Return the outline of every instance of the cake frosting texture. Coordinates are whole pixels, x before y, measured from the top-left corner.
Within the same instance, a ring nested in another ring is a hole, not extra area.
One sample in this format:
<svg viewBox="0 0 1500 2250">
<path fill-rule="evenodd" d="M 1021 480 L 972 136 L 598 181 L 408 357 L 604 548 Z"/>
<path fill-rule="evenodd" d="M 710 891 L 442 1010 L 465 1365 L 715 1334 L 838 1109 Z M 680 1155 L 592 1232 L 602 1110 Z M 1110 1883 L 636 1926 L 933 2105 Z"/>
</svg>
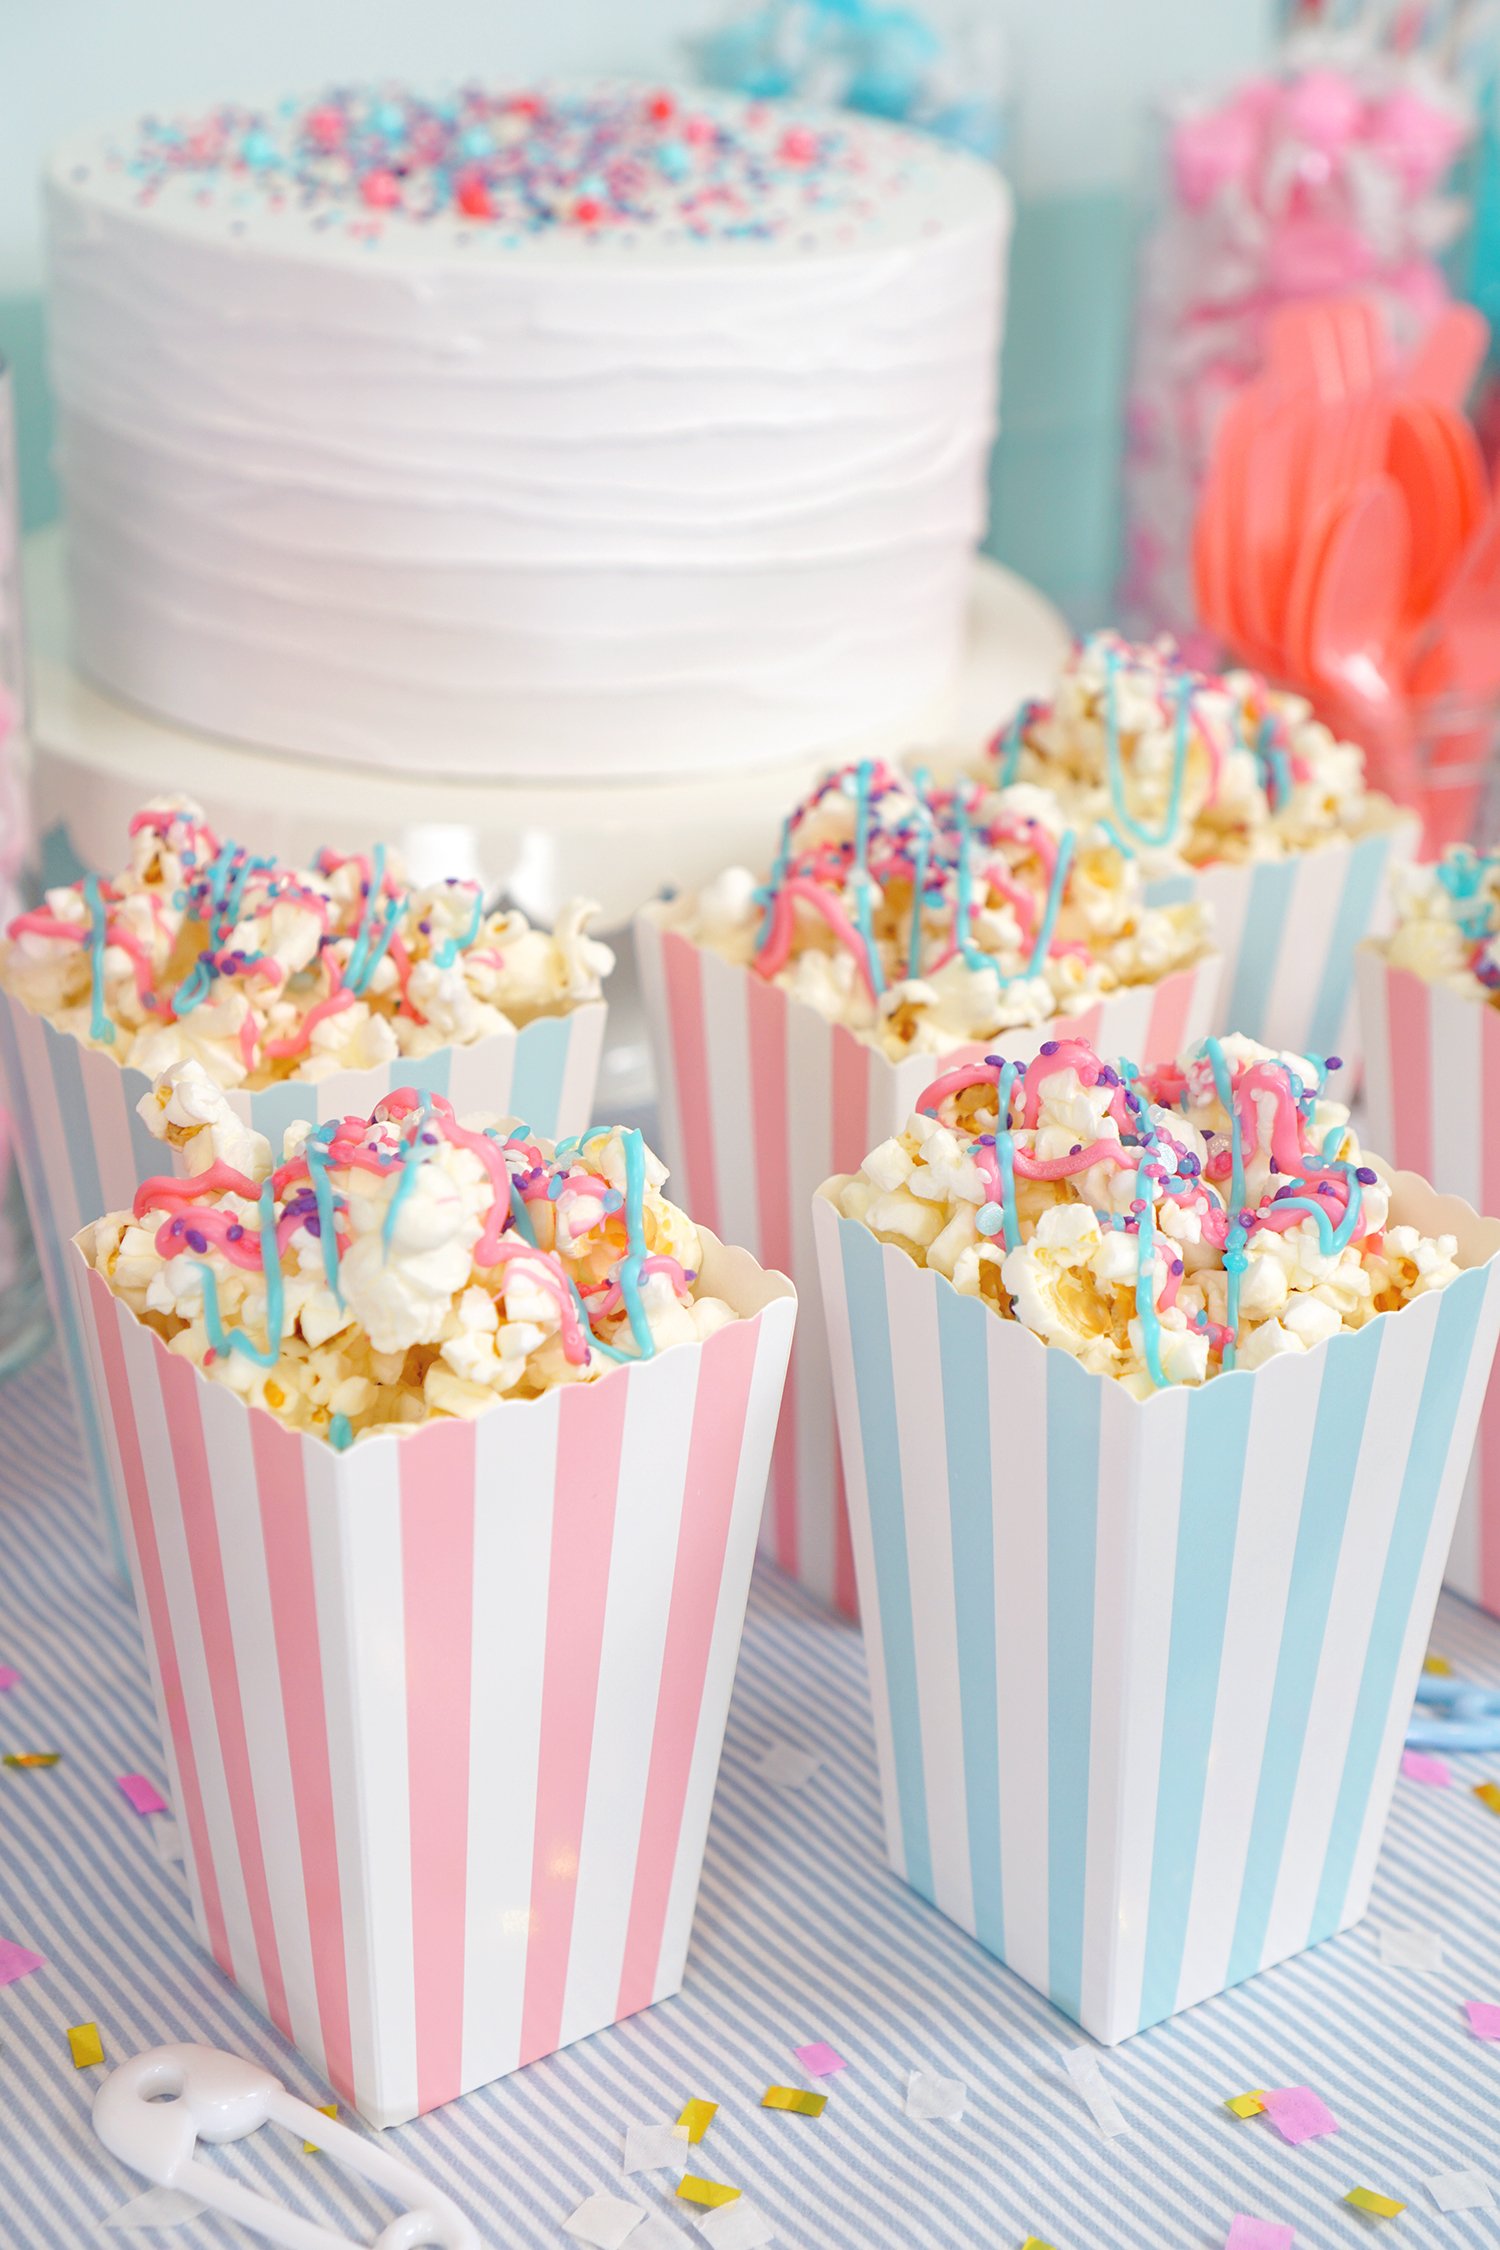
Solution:
<svg viewBox="0 0 1500 2250">
<path fill-rule="evenodd" d="M 930 718 L 955 669 L 993 425 L 1007 194 L 987 168 L 891 128 L 846 118 L 802 119 L 731 99 L 619 89 L 550 97 L 354 95 L 74 141 L 49 172 L 54 354 L 79 662 L 107 689 L 197 729 L 326 759 L 455 774 L 643 775 L 762 763 Z"/>
</svg>

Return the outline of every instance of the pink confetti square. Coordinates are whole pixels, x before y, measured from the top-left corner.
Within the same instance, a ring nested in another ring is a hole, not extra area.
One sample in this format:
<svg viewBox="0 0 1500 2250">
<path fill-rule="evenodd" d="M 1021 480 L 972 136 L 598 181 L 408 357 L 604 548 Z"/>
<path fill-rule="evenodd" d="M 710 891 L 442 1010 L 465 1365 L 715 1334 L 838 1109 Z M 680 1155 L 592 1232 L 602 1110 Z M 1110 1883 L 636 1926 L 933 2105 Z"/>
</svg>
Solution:
<svg viewBox="0 0 1500 2250">
<path fill-rule="evenodd" d="M 1293 2250 L 1294 2232 L 1290 2225 L 1238 2214 L 1232 2221 L 1224 2250 Z"/>
<path fill-rule="evenodd" d="M 9 1690 L 22 1685 L 22 1675 L 10 1666 L 0 1665 L 0 1691 Z"/>
<path fill-rule="evenodd" d="M 843 2059 L 826 2042 L 818 2041 L 794 2049 L 795 2056 L 807 2074 L 822 2077 L 829 2076 L 847 2067 Z"/>
<path fill-rule="evenodd" d="M 1464 2004 L 1474 2036 L 1484 2040 L 1500 2040 L 1500 2004 L 1472 2000 Z"/>
<path fill-rule="evenodd" d="M 6 1985 L 29 1973 L 46 1966 L 45 1958 L 13 1941 L 0 1939 L 0 1986 Z"/>
<path fill-rule="evenodd" d="M 167 1802 L 145 1776 L 136 1773 L 118 1777 L 118 1785 L 137 1814 L 146 1815 L 168 1811 Z"/>
<path fill-rule="evenodd" d="M 1451 1785 L 1451 1773 L 1446 1764 L 1440 1759 L 1416 1750 L 1405 1750 L 1402 1755 L 1400 1771 L 1406 1778 L 1433 1787 L 1447 1787 Z"/>
<path fill-rule="evenodd" d="M 1294 2145 L 1339 2131 L 1338 2124 L 1318 2095 L 1310 2087 L 1300 2086 L 1283 2089 L 1269 2089 L 1264 2094 L 1265 2109 L 1272 2123 L 1285 2141 Z"/>
</svg>

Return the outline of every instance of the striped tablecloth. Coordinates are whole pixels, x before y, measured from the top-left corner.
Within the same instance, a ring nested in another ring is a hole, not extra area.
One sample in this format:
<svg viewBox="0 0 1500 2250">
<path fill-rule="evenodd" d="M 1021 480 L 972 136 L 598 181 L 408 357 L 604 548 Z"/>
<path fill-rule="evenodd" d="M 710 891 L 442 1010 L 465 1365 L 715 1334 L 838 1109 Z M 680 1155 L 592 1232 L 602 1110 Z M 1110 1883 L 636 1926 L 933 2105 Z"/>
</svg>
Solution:
<svg viewBox="0 0 1500 2250">
<path fill-rule="evenodd" d="M 689 2250 L 701 2240 L 665 2173 L 620 2177 L 625 2123 L 670 2119 L 693 2096 L 721 2105 L 696 2168 L 741 2188 L 792 2250 L 1017 2250 L 1030 2234 L 1060 2250 L 1219 2250 L 1239 2211 L 1293 2224 L 1298 2250 L 1345 2250 L 1383 2231 L 1393 2250 L 1500 2245 L 1500 2046 L 1470 2036 L 1462 2002 L 1500 1999 L 1500 1824 L 1467 1786 L 1500 1770 L 1500 1758 L 1456 1760 L 1449 1791 L 1402 1782 L 1369 1924 L 1100 2058 L 1128 2130 L 1104 2140 L 1062 2063 L 1081 2035 L 887 1874 L 880 1855 L 877 1793 L 859 1639 L 768 1571 L 757 1582 L 729 1732 L 687 1989 L 681 1997 L 388 2137 L 473 2215 L 487 2245 L 568 2249 L 561 2222 L 599 2188 L 636 2200 L 653 2216 L 635 2250 Z M 142 2189 L 91 2137 L 88 2108 L 100 2072 L 71 2067 L 65 2027 L 96 2020 L 110 2060 L 169 2039 L 194 2038 L 260 2058 L 317 2103 L 328 2094 L 199 1952 L 182 1884 L 114 1783 L 129 1771 L 163 1780 L 132 1611 L 96 1570 L 58 1371 L 46 1362 L 0 1391 L 0 1661 L 22 1675 L 0 1698 L 2 1748 L 63 1751 L 53 1770 L 0 1770 L 0 1934 L 47 1956 L 48 1966 L 0 1990 L 0 2250 L 74 2250 L 98 2240 L 205 2246 L 249 2241 L 228 2224 L 202 2216 L 168 2234 L 100 2234 L 101 2221 Z M 366 2242 L 389 2212 L 295 2142 L 263 2133 L 219 2159 Z M 1238 2124 L 1221 2104 L 1243 2089 L 1307 2083 L 1341 2122 L 1337 2135 L 1290 2148 L 1261 2119 Z M 760 2109 L 768 2084 L 800 2081 L 793 2047 L 825 2039 L 848 2061 L 820 2121 Z M 1462 1675 L 1500 1683 L 1500 1627 L 1448 1600 L 1436 1641 Z M 962 2120 L 919 2125 L 902 2113 L 907 2074 L 916 2067 L 965 2082 Z M 1381 1967 L 1379 1923 L 1440 1932 L 1447 1966 L 1437 1975 Z M 1424 2184 L 1429 2176 L 1468 2167 L 1494 2182 L 1493 2207 L 1441 2216 Z M 776 1786 L 756 1770 L 776 1742 L 807 1748 L 823 1763 L 799 1791 Z M 1356 2185 L 1402 2199 L 1409 2210 L 1390 2223 L 1363 2220 L 1340 2201 Z"/>
</svg>

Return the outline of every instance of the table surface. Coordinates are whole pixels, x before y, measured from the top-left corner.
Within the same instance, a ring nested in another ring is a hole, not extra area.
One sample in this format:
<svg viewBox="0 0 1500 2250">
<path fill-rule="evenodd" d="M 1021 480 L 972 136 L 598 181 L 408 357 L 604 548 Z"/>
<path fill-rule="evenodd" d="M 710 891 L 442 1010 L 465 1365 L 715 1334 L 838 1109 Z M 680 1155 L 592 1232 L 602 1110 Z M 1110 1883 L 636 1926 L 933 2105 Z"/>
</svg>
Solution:
<svg viewBox="0 0 1500 2250">
<path fill-rule="evenodd" d="M 1402 1780 L 1367 1924 L 1100 2057 L 1129 2130 L 1105 2141 L 1062 2065 L 1083 2035 L 891 1876 L 885 1867 L 860 1639 L 767 1568 L 757 1576 L 730 1722 L 686 1987 L 681 1996 L 384 2138 L 471 2213 L 487 2246 L 568 2246 L 561 2222 L 597 2189 L 629 2197 L 653 2215 L 633 2250 L 689 2250 L 701 2241 L 668 2173 L 620 2177 L 622 2127 L 669 2119 L 693 2096 L 721 2105 L 696 2167 L 745 2191 L 786 2250 L 1017 2250 L 1030 2234 L 1061 2250 L 1219 2250 L 1238 2211 L 1293 2224 L 1298 2250 L 1348 2250 L 1378 2233 L 1396 2250 L 1500 2246 L 1500 2049 L 1469 2034 L 1462 2002 L 1500 1999 L 1500 1823 L 1470 1791 L 1500 1759 L 1456 1759 L 1447 1791 Z M 91 2137 L 89 2105 L 101 2072 L 71 2067 L 65 2027 L 96 2020 L 110 2062 L 165 2040 L 192 2038 L 259 2058 L 316 2103 L 328 2093 L 197 1947 L 183 1883 L 114 1783 L 125 1772 L 164 1780 L 132 1607 L 99 1573 L 58 1369 L 45 1360 L 0 1390 L 0 1660 L 23 1676 L 0 1700 L 0 1749 L 62 1751 L 55 1769 L 0 1769 L 0 1934 L 45 1955 L 49 1966 L 0 1989 L 0 2250 L 73 2250 L 96 2241 L 203 2246 L 249 2243 L 241 2229 L 206 2214 L 168 2232 L 101 2233 L 101 2221 L 144 2189 Z M 392 2209 L 294 2141 L 268 2131 L 214 2158 L 357 2241 L 368 2241 Z M 1240 2124 L 1221 2105 L 1242 2089 L 1307 2083 L 1323 2095 L 1341 2130 L 1299 2147 L 1283 2146 L 1264 2117 Z M 848 2060 L 820 2121 L 760 2109 L 768 2084 L 800 2082 L 793 2047 L 826 2039 Z M 1434 1642 L 1462 1676 L 1500 1684 L 1500 1626 L 1446 1598 Z M 1441 1933 L 1447 1965 L 1436 1975 L 1382 1968 L 1375 1933 L 1381 1922 Z M 912 2067 L 963 2080 L 968 2097 L 960 2122 L 918 2124 L 902 2111 Z M 1423 2182 L 1464 2167 L 1490 2177 L 1494 2207 L 1440 2216 Z M 772 1742 L 801 1745 L 823 1762 L 800 1791 L 774 1787 L 755 1770 Z M 1340 2200 L 1356 2184 L 1399 2197 L 1410 2209 L 1388 2225 L 1360 2218 Z"/>
</svg>

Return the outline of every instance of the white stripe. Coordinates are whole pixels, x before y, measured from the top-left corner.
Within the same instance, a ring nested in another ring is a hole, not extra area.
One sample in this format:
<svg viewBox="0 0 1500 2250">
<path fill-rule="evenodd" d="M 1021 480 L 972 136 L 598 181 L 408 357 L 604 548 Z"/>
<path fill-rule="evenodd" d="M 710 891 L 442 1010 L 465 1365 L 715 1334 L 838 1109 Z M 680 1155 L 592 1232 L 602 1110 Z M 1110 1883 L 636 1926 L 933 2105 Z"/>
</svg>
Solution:
<svg viewBox="0 0 1500 2250">
<path fill-rule="evenodd" d="M 296 2044 L 323 2070 L 325 2063 L 313 1971 L 311 1941 L 274 1628 L 247 1406 L 223 1385 L 202 1381 L 197 1386 L 231 1625 L 231 1633 L 273 1923 Z"/>
<path fill-rule="evenodd" d="M 472 1690 L 466 1903 L 463 2082 L 474 2086 L 516 2066 L 519 2057 L 534 1870 L 535 1815 L 551 1555 L 560 1392 L 541 1400 L 500 1406 L 475 1421 L 475 1500 L 471 1670 Z"/>
<path fill-rule="evenodd" d="M 1385 1322 L 1339 1556 L 1280 1871 L 1268 1923 L 1263 1966 L 1304 1946 L 1323 1868 L 1377 1598 L 1391 1538 L 1438 1307 L 1438 1298 L 1427 1296 Z"/>
<path fill-rule="evenodd" d="M 748 1247 L 759 1257 L 763 1251 L 755 1167 L 749 1015 L 749 980 L 746 972 L 706 948 L 699 951 L 698 960 L 703 982 L 703 1015 L 718 1195 L 717 1228 L 723 1240 Z"/>
<path fill-rule="evenodd" d="M 995 1320 L 987 1333 L 993 1508 L 1003 1910 L 1007 1962 L 1021 1976 L 1044 1992 L 1048 1985 L 1048 1553 L 1046 1381 L 1042 1344 L 1013 1324 Z"/>
<path fill-rule="evenodd" d="M 1222 970 L 1212 1012 L 1213 1024 L 1228 1028 L 1227 1017 L 1232 998 L 1241 948 L 1248 938 L 1247 927 L 1254 874 L 1254 867 L 1224 864 L 1203 869 L 1197 879 L 1197 898 L 1210 909 L 1212 941 L 1222 957 Z"/>
<path fill-rule="evenodd" d="M 130 1110 L 149 1090 L 150 1081 L 139 1071 L 123 1070 L 110 1056 L 77 1043 L 77 1050 L 84 1096 L 100 1183 L 104 1211 L 86 1215 L 92 1217 L 131 1208 L 138 1180 L 130 1128 Z M 162 1171 L 170 1169 L 170 1152 L 162 1148 Z"/>
<path fill-rule="evenodd" d="M 688 1474 L 688 1456 L 702 1349 L 689 1346 L 629 1370 L 594 1722 L 561 2033 L 563 2046 L 615 2020 L 652 1745 L 662 1681 L 662 1665 Z"/>
<path fill-rule="evenodd" d="M 1356 990 L 1364 1065 L 1363 1093 L 1366 1106 L 1366 1126 L 1362 1136 L 1367 1146 L 1391 1161 L 1397 1160 L 1394 1122 L 1392 1061 L 1387 1008 L 1387 968 L 1384 960 L 1367 941 L 1356 953 Z"/>
<path fill-rule="evenodd" d="M 791 1198 L 792 1275 L 803 1295 L 795 1343 L 799 1558 L 797 1576 L 802 1584 L 824 1601 L 832 1601 L 835 1580 L 834 1485 L 835 1440 L 828 1369 L 826 1329 L 818 1297 L 818 1266 L 812 1231 L 811 1201 L 818 1186 L 832 1172 L 833 1082 L 831 1026 L 811 1009 L 792 1002 L 787 1009 L 787 1096 L 789 1107 L 789 1186 Z M 762 1544 L 774 1552 L 774 1519 L 767 1509 Z"/>
<path fill-rule="evenodd" d="M 936 1904 L 968 1930 L 974 1929 L 974 1903 L 969 1850 L 962 1705 L 959 1677 L 940 1341 L 937 1326 L 936 1290 L 940 1278 L 896 1250 L 882 1253 L 892 1345 L 892 1373 L 899 1445 L 903 1511 L 929 1847 Z"/>
<path fill-rule="evenodd" d="M 470 1044 L 454 1046 L 451 1056 L 448 1095 L 460 1120 L 471 1115 L 509 1119 L 513 1117 L 512 1095 L 517 1057 L 518 1034 L 507 1030 Z M 588 1120 L 586 1111 L 579 1122 L 566 1129 L 578 1132 Z"/>
<path fill-rule="evenodd" d="M 607 1028 L 608 1012 L 605 1000 L 585 1002 L 570 1011 L 568 1043 L 560 1091 L 558 1116 L 553 1137 L 560 1140 L 583 1133 L 593 1117 L 598 1077 Z"/>
<path fill-rule="evenodd" d="M 1305 1489 L 1326 1354 L 1276 1359 L 1255 1378 L 1198 1850 L 1178 1994 L 1179 2007 L 1223 1989 L 1231 1952 L 1267 1736 L 1302 1505 L 1317 1509 L 1324 1495 Z"/>
<path fill-rule="evenodd" d="M 351 2030 L 359 2107 L 370 2119 L 411 2116 L 416 2104 L 410 1819 L 397 1437 L 378 1436 L 341 1455 L 311 1438 L 303 1444 L 349 1980 Z"/>
<path fill-rule="evenodd" d="M 1483 1085 L 1483 1039 L 1490 1010 L 1439 983 L 1429 986 L 1429 1054 L 1427 1059 L 1431 1125 L 1431 1182 L 1441 1193 L 1460 1196 L 1478 1212 L 1483 1209 L 1483 1149 L 1490 1122 L 1485 1117 Z"/>
<path fill-rule="evenodd" d="M 1297 855 L 1290 903 L 1281 928 L 1276 967 L 1267 996 L 1265 1024 L 1274 1035 L 1274 1043 L 1305 1056 L 1311 1024 L 1352 863 L 1349 843 L 1339 840 Z"/>
<path fill-rule="evenodd" d="M 833 1205 L 819 1196 L 814 1206 L 823 1308 L 827 1328 L 832 1388 L 837 1410 L 838 1434 L 849 1507 L 851 1536 L 883 1810 L 887 1855 L 897 1874 L 905 1874 L 904 1854 L 881 1619 L 877 1588 L 868 1488 L 866 1483 L 848 1299 L 841 1257 L 839 1221 Z M 798 1334 L 809 1316 L 805 1299 L 799 1311 Z"/>
<path fill-rule="evenodd" d="M 1108 1984 L 1092 2003 L 1106 2030 L 1099 2036 L 1122 2037 L 1138 2025 L 1152 1882 L 1180 1509 L 1183 1503 L 1183 1458 L 1191 1399 L 1184 1391 L 1175 1391 L 1155 1401 L 1149 1414 L 1136 1413 L 1130 1457 L 1129 1573 L 1113 1591 L 1128 1607 L 1129 1625 L 1120 1649 L 1118 1691 L 1122 1745 L 1118 1754 L 1116 1816 L 1120 1832 L 1116 1863 L 1117 1897 L 1111 1908 L 1102 1890 L 1092 1893 L 1095 1823 L 1091 1786 L 1089 1866 L 1093 1912 L 1111 1915 Z M 1112 1385 L 1106 1387 L 1106 1410 L 1101 1422 L 1101 1452 L 1119 1445 L 1114 1420 L 1130 1402 Z M 1099 1939 L 1089 1932 L 1089 1951 L 1103 1952 Z"/>
<path fill-rule="evenodd" d="M 796 1311 L 794 1301 L 784 1298 L 770 1304 L 761 1316 L 755 1363 L 747 1399 L 743 1441 L 710 1647 L 653 1995 L 658 1999 L 678 1990 L 682 1984 L 746 1612 L 762 1500 Z"/>
<path fill-rule="evenodd" d="M 659 1151 L 675 1183 L 673 1192 L 678 1202 L 691 1211 L 699 1198 L 698 1184 L 689 1180 L 677 1093 L 676 1055 L 673 1020 L 667 994 L 660 907 L 647 905 L 635 918 L 632 928 L 637 967 L 650 1041 L 657 1091 Z"/>
</svg>

